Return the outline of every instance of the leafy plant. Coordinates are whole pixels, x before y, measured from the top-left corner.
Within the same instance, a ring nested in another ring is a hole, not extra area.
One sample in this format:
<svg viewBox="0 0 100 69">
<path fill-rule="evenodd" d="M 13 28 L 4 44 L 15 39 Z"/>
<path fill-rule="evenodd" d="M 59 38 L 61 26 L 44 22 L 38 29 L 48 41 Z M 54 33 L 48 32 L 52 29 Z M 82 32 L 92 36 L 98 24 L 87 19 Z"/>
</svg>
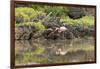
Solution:
<svg viewBox="0 0 100 69">
<path fill-rule="evenodd" d="M 72 19 L 67 16 L 62 16 L 61 18 L 61 22 L 65 23 L 63 24 L 68 24 L 74 26 L 81 26 L 79 25 L 84 26 L 90 26 L 94 25 L 94 17 L 92 16 L 84 16 L 83 18 L 77 19 Z"/>
<path fill-rule="evenodd" d="M 15 24 L 15 26 L 34 26 L 38 31 L 42 31 L 45 30 L 45 26 L 40 22 L 27 22 L 23 23 Z"/>
<path fill-rule="evenodd" d="M 33 27 L 34 25 L 35 27 L 38 31 L 42 31 L 45 30 L 45 26 L 40 22 L 36 22 L 38 23 L 33 23 Z"/>
<path fill-rule="evenodd" d="M 58 6 L 60 7 L 56 6 L 51 7 L 53 6 L 48 6 L 45 11 L 48 13 L 51 12 L 53 12 L 53 15 L 55 15 L 59 16 L 64 15 L 69 11 L 67 7 Z M 48 10 L 48 8 L 49 8 L 49 9 Z"/>
<path fill-rule="evenodd" d="M 33 18 L 34 18 L 42 14 L 44 12 L 35 10 L 33 8 L 25 7 L 18 7 L 20 8 L 15 8 L 15 17 L 23 18 L 25 20 L 22 22 L 28 22 Z M 17 23 L 17 18 L 16 21 Z M 19 21 L 19 23 L 20 23 L 20 22 Z"/>
</svg>

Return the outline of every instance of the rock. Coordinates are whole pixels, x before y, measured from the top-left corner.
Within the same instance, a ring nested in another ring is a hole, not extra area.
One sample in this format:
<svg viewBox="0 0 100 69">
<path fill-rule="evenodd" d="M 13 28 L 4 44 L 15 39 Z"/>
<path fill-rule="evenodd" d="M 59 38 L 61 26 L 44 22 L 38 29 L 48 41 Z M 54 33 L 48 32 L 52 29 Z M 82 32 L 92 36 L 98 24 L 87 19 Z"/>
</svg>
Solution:
<svg viewBox="0 0 100 69">
<path fill-rule="evenodd" d="M 43 22 L 43 26 L 44 24 L 45 28 L 49 29 L 47 28 L 53 28 L 54 26 L 52 23 L 48 22 Z"/>
<path fill-rule="evenodd" d="M 95 33 L 94 28 L 95 27 L 86 27 L 82 26 L 78 26 L 74 29 L 79 33 L 77 34 L 81 37 L 90 36 L 94 36 L 94 31 Z"/>
<path fill-rule="evenodd" d="M 16 33 L 15 35 L 15 39 L 18 40 L 21 38 L 21 33 Z"/>
<path fill-rule="evenodd" d="M 71 31 L 67 30 L 59 32 L 59 30 L 63 28 L 64 27 L 61 28 L 57 29 L 59 28 L 52 30 L 54 29 L 48 29 L 44 31 L 42 35 L 43 35 L 45 39 L 73 39 L 74 37 L 73 33 Z M 65 27 L 64 28 L 65 30 Z"/>
<path fill-rule="evenodd" d="M 22 26 L 18 27 L 15 27 L 15 39 L 19 40 L 23 34 L 23 30 Z"/>
<path fill-rule="evenodd" d="M 48 29 L 49 28 L 60 27 L 60 25 L 54 22 L 44 22 L 43 25 Z"/>
<path fill-rule="evenodd" d="M 60 17 L 55 16 L 51 16 L 50 22 L 54 22 L 59 23 L 60 21 Z"/>
<path fill-rule="evenodd" d="M 61 37 L 59 33 L 55 33 L 54 31 L 54 33 L 49 35 L 49 38 L 56 40 L 54 39 L 60 39 Z"/>
<path fill-rule="evenodd" d="M 89 36 L 95 36 L 95 29 L 93 28 L 89 30 Z"/>
<path fill-rule="evenodd" d="M 36 18 L 38 18 L 40 20 L 44 19 L 46 16 L 46 14 L 44 13 L 40 15 Z"/>
<path fill-rule="evenodd" d="M 17 17 L 16 15 L 15 19 L 16 23 L 23 23 L 24 22 L 24 18 L 22 17 Z"/>
<path fill-rule="evenodd" d="M 50 16 L 50 19 L 44 22 L 43 21 L 43 25 L 47 28 L 60 27 L 62 25 L 60 21 L 60 17 L 54 16 Z"/>
<path fill-rule="evenodd" d="M 75 26 L 75 27 L 70 25 L 64 24 L 60 22 L 60 17 L 54 16 L 50 16 L 50 19 L 48 19 L 42 22 L 45 27 L 46 27 L 46 30 L 45 30 L 41 32 L 35 32 L 37 31 L 35 27 L 33 26 L 16 26 L 15 29 L 15 39 L 20 40 L 21 40 L 36 39 L 42 37 L 44 37 L 46 39 L 71 39 L 80 37 L 89 36 L 94 36 L 94 31 L 95 33 L 94 27 L 89 27 L 79 26 Z M 70 17 L 77 19 L 75 18 L 79 18 L 83 16 L 82 9 L 78 8 L 79 9 L 74 8 L 73 11 L 72 9 L 70 13 L 69 11 L 69 15 L 73 15 Z M 37 23 L 44 18 L 45 18 L 45 14 L 44 16 L 40 15 L 42 16 L 38 16 L 38 17 L 33 19 L 33 22 L 37 22 Z M 18 23 L 21 22 L 21 21 L 17 19 Z M 73 12 L 74 10 L 75 12 L 75 13 Z"/>
<path fill-rule="evenodd" d="M 85 13 L 83 8 L 77 8 L 79 7 L 75 8 L 77 7 L 73 7 L 69 9 L 68 16 L 73 19 L 83 18 L 81 17 L 85 16 Z"/>
<path fill-rule="evenodd" d="M 64 32 L 64 37 L 67 39 L 73 39 L 74 38 L 74 34 L 70 31 L 68 30 Z"/>
<path fill-rule="evenodd" d="M 15 27 L 15 39 L 20 40 L 24 40 L 22 39 L 26 40 L 31 39 L 32 35 L 33 37 L 34 32 L 36 32 L 36 31 L 35 27 L 31 26 L 17 26 L 19 27 Z"/>
<path fill-rule="evenodd" d="M 86 16 L 95 16 L 95 9 L 93 8 L 85 8 L 84 7 Z"/>
<path fill-rule="evenodd" d="M 45 37 L 43 38 L 49 39 L 50 38 L 49 35 L 52 31 L 53 33 L 53 29 L 49 28 L 50 29 L 44 30 L 45 31 L 41 34 Z"/>
<path fill-rule="evenodd" d="M 64 25 L 73 35 L 74 37 L 78 38 L 79 37 L 79 33 L 76 29 L 76 27 L 73 27 L 69 25 Z"/>
<path fill-rule="evenodd" d="M 42 33 L 41 35 L 42 32 L 38 32 L 34 33 L 34 35 L 30 38 L 35 39 L 42 37 Z"/>
<path fill-rule="evenodd" d="M 43 14 L 38 16 L 34 18 L 32 18 L 29 20 L 32 22 L 38 22 L 46 17 L 46 14 Z"/>
<path fill-rule="evenodd" d="M 94 36 L 95 32 L 94 28 L 85 27 L 84 29 L 85 35 L 86 36 Z"/>
<path fill-rule="evenodd" d="M 56 39 L 60 38 L 60 34 L 56 31 L 58 30 L 54 30 L 50 28 L 50 29 L 45 30 L 43 33 L 44 38 L 47 39 Z"/>
<path fill-rule="evenodd" d="M 77 30 L 73 29 L 72 31 L 73 35 L 75 38 L 79 38 L 80 36 L 79 37 L 79 32 Z"/>
<path fill-rule="evenodd" d="M 24 32 L 20 39 L 23 40 L 27 40 L 31 39 L 31 32 Z"/>
<path fill-rule="evenodd" d="M 40 21 L 36 18 L 31 18 L 30 21 L 33 22 L 37 22 Z"/>
</svg>

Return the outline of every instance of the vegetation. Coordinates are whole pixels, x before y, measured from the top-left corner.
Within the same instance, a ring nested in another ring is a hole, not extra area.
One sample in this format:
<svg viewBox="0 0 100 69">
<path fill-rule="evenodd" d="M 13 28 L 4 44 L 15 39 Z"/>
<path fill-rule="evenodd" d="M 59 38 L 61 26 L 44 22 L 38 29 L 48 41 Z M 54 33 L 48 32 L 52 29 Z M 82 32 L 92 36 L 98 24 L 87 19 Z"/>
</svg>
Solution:
<svg viewBox="0 0 100 69">
<path fill-rule="evenodd" d="M 68 24 L 74 26 L 81 26 L 79 25 L 86 26 L 90 26 L 94 25 L 94 16 L 85 16 L 81 18 L 77 19 L 71 19 L 67 14 L 70 8 L 69 7 L 55 6 L 49 6 L 41 5 L 43 6 L 36 5 L 31 6 L 33 7 L 19 7 L 15 8 L 15 15 L 16 19 L 15 26 L 26 25 L 30 25 L 34 26 L 40 31 L 45 29 L 45 28 L 42 24 L 42 20 L 38 19 L 38 16 L 50 14 L 48 13 L 52 12 L 52 15 L 56 15 L 56 16 L 60 17 L 60 21 L 64 23 L 64 24 Z M 37 22 L 33 22 L 32 19 L 36 19 L 37 17 Z M 49 19 L 47 18 L 46 20 L 46 17 L 44 21 Z M 50 20 L 50 17 L 49 18 Z"/>
<path fill-rule="evenodd" d="M 25 22 L 27 23 L 23 23 L 15 24 L 15 26 L 33 26 L 38 30 L 36 31 L 41 31 L 45 30 L 45 29 L 44 25 L 40 22 Z"/>
<path fill-rule="evenodd" d="M 84 16 L 83 18 L 77 19 L 72 19 L 67 16 L 62 16 L 61 18 L 61 22 L 65 22 L 63 23 L 68 24 L 74 26 L 93 26 L 94 24 L 94 17 L 92 16 Z"/>
<path fill-rule="evenodd" d="M 90 28 L 94 26 L 94 16 L 92 15 L 87 15 L 77 18 L 79 19 L 74 19 L 69 16 L 68 13 L 70 9 L 70 7 L 61 6 L 57 6 L 35 5 L 31 5 L 31 7 L 25 7 L 27 6 L 20 7 L 16 7 L 15 10 L 15 28 L 16 26 L 15 33 L 15 37 L 16 41 L 19 40 L 17 41 L 23 40 L 21 41 L 32 39 L 34 40 L 31 42 L 26 42 L 14 43 L 16 44 L 15 46 L 16 52 L 15 56 L 16 60 L 16 64 L 32 64 L 30 63 L 35 64 L 39 64 L 55 63 L 61 63 L 68 62 L 70 59 L 70 62 L 73 62 L 73 58 L 75 60 L 77 59 L 73 57 L 78 57 L 76 58 L 80 59 L 79 61 L 85 60 L 84 61 L 88 60 L 88 62 L 91 58 L 93 60 L 94 58 L 90 56 L 94 56 L 94 52 L 93 54 L 91 51 L 94 51 L 94 44 L 94 40 L 92 40 L 93 42 L 89 41 L 85 41 L 88 40 L 88 39 L 76 41 L 77 42 L 73 41 L 70 42 L 66 41 L 64 43 L 65 38 L 69 40 L 72 39 L 74 40 L 74 36 L 77 39 L 82 39 L 81 37 L 85 38 L 86 34 L 87 35 L 86 39 L 87 38 L 93 35 L 94 38 L 94 28 Z M 62 56 L 57 54 L 56 55 L 56 51 L 59 51 L 61 47 L 62 51 L 68 52 L 68 53 Z M 68 28 L 68 31 L 64 31 L 60 33 L 59 32 L 59 27 L 60 27 L 64 26 L 65 24 L 65 28 Z M 83 55 L 81 54 L 79 54 L 81 50 L 83 52 Z M 43 37 L 42 39 L 40 35 L 41 33 L 44 38 Z M 46 36 L 46 37 L 49 35 L 49 38 L 47 38 L 44 37 Z M 88 54 L 88 52 L 90 51 L 91 53 L 92 54 Z M 58 42 L 54 39 L 57 39 L 58 37 Z M 78 55 L 73 55 L 76 54 L 74 53 L 78 54 Z M 51 37 L 50 42 L 49 39 Z M 58 29 L 56 28 L 57 26 L 58 28 Z M 42 33 L 40 32 L 43 31 Z M 87 54 L 87 55 L 84 55 L 85 54 Z M 46 32 L 46 35 L 45 34 Z M 60 35 L 62 36 L 59 36 Z M 48 40 L 45 40 L 46 39 Z M 90 42 L 92 43 L 89 43 Z M 89 56 L 89 59 L 88 58 Z M 81 59 L 82 58 L 84 59 Z"/>
<path fill-rule="evenodd" d="M 68 8 L 59 6 L 57 7 L 58 6 L 51 7 L 49 6 L 46 10 L 47 13 L 52 12 L 53 12 L 53 15 L 61 16 L 62 15 L 67 15 L 65 14 L 69 11 Z M 48 8 L 49 8 L 49 9 L 48 10 Z"/>
<path fill-rule="evenodd" d="M 18 17 L 23 19 L 23 22 L 30 22 L 32 18 L 35 18 L 40 15 L 44 13 L 41 11 L 34 10 L 33 8 L 26 7 L 22 8 L 24 7 L 18 7 L 20 8 L 15 8 L 15 17 Z M 21 23 L 17 20 L 16 18 L 16 23 Z"/>
</svg>

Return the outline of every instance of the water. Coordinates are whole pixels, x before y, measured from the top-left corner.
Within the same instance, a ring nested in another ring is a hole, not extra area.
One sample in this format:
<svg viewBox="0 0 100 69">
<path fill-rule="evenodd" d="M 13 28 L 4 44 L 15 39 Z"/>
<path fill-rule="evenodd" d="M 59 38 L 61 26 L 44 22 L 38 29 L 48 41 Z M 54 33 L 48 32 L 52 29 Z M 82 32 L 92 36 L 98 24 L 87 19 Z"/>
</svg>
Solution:
<svg viewBox="0 0 100 69">
<path fill-rule="evenodd" d="M 38 38 L 40 39 L 30 40 L 21 40 L 17 41 L 16 39 L 15 44 L 15 59 L 16 65 L 37 64 L 46 64 L 61 63 L 66 63 L 77 62 L 81 62 L 94 61 L 95 58 L 94 53 L 94 48 L 95 48 L 94 44 L 94 40 L 93 38 L 81 39 L 65 40 L 49 40 Z"/>
</svg>

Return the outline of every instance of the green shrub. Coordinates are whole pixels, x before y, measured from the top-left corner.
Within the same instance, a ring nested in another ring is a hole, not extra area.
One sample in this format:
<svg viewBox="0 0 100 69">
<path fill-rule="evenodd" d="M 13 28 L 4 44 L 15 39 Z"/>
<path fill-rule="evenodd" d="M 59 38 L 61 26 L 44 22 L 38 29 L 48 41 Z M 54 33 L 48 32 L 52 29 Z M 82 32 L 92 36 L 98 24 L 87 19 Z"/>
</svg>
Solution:
<svg viewBox="0 0 100 69">
<path fill-rule="evenodd" d="M 45 8 L 45 12 L 50 13 L 48 12 L 52 12 L 54 16 L 55 15 L 59 16 L 67 14 L 68 10 L 69 11 L 67 7 L 57 6 L 52 6 L 54 7 L 50 6 L 47 6 L 47 8 Z"/>
<path fill-rule="evenodd" d="M 42 14 L 44 12 L 35 10 L 33 8 L 25 7 L 18 7 L 20 8 L 15 8 L 15 17 L 20 17 L 24 19 L 24 22 L 30 22 L 31 19 L 37 17 L 37 16 Z M 17 22 L 17 19 L 16 20 Z"/>
<path fill-rule="evenodd" d="M 46 5 L 32 5 L 32 8 L 35 10 L 39 11 L 43 11 L 44 12 L 47 7 Z"/>
<path fill-rule="evenodd" d="M 23 23 L 15 24 L 15 26 L 34 26 L 38 31 L 42 31 L 45 30 L 45 26 L 40 22 L 27 22 Z"/>
<path fill-rule="evenodd" d="M 68 24 L 74 26 L 80 26 L 81 25 L 86 26 L 90 26 L 94 25 L 94 17 L 92 16 L 85 16 L 79 19 L 72 19 L 67 16 L 66 17 L 64 16 L 62 17 L 61 18 L 61 22 L 65 22 L 63 23 Z"/>
<path fill-rule="evenodd" d="M 41 5 L 33 5 L 32 8 L 39 11 L 44 11 L 42 12 L 48 13 L 52 12 L 54 16 L 55 15 L 56 15 L 60 16 L 66 14 L 69 10 L 69 8 L 68 7 L 60 6 L 54 6 L 50 5 L 52 6 L 43 5 L 39 6 Z"/>
<path fill-rule="evenodd" d="M 36 22 L 38 23 L 33 23 L 33 27 L 34 25 L 35 27 L 38 31 L 42 31 L 45 30 L 45 26 L 40 22 Z"/>
</svg>

